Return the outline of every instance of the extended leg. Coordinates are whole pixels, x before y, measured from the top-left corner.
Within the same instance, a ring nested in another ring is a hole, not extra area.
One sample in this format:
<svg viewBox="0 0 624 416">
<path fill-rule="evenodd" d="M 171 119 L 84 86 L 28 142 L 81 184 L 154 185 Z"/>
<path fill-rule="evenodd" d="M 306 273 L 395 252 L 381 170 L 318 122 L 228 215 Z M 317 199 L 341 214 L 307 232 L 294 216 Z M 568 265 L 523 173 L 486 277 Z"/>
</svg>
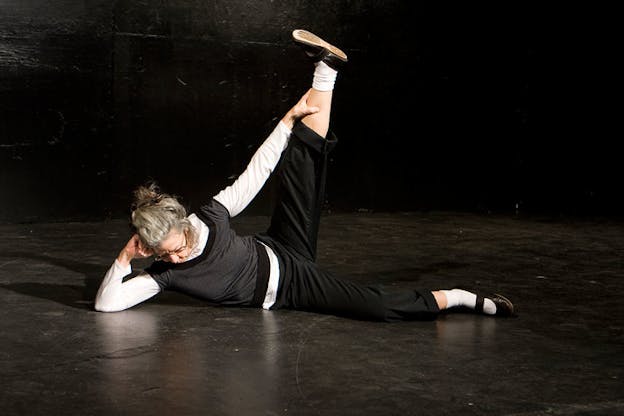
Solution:
<svg viewBox="0 0 624 416">
<path fill-rule="evenodd" d="M 302 262 L 295 259 L 293 262 L 285 261 L 290 267 L 292 279 L 288 291 L 279 307 L 330 314 L 364 320 L 384 321 L 419 320 L 431 320 L 437 317 L 439 310 L 432 292 L 428 290 L 401 290 L 387 291 L 379 287 L 361 285 L 350 281 L 337 278 L 331 274 L 318 268 L 317 264 L 310 262 Z"/>
</svg>

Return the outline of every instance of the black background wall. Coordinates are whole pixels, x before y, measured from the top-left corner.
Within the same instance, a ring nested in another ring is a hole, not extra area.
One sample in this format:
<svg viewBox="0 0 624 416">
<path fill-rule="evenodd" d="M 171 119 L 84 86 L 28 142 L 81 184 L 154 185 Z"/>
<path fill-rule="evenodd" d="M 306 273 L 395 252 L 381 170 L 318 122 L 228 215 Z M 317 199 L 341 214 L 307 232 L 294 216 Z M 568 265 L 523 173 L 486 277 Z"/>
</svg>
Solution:
<svg viewBox="0 0 624 416">
<path fill-rule="evenodd" d="M 530 7 L 523 2 L 488 5 L 406 1 L 353 1 L 57 0 L 1 0 L 0 8 L 0 222 L 102 219 L 127 215 L 132 188 L 150 178 L 194 208 L 233 180 L 278 120 L 310 85 L 312 68 L 289 38 L 293 28 L 307 28 L 344 48 L 351 60 L 340 74 L 334 100 L 333 127 L 341 141 L 332 159 L 327 205 L 331 210 L 425 210 L 618 216 L 624 206 L 619 183 L 623 173 L 616 148 L 621 136 L 617 106 L 608 99 L 619 99 L 611 11 Z M 268 214 L 272 189 L 271 183 L 247 212 Z"/>
</svg>

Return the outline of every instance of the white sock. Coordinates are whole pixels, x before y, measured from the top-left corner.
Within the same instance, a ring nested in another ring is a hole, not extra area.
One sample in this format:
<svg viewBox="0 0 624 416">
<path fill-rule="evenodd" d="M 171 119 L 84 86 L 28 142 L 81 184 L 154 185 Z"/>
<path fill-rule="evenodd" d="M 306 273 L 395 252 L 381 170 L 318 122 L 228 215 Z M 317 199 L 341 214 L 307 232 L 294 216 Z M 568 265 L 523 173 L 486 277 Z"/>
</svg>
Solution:
<svg viewBox="0 0 624 416">
<path fill-rule="evenodd" d="M 447 308 L 457 307 L 460 306 L 467 307 L 474 310 L 476 306 L 477 295 L 468 291 L 460 289 L 454 289 L 450 290 L 442 290 L 441 292 L 445 294 L 447 301 Z M 496 306 L 491 299 L 485 298 L 484 300 L 483 311 L 485 314 L 494 315 L 496 312 Z"/>
<path fill-rule="evenodd" d="M 315 62 L 315 69 L 313 79 L 312 88 L 319 91 L 332 91 L 334 88 L 335 81 L 337 77 L 337 71 L 330 67 L 322 61 Z"/>
</svg>

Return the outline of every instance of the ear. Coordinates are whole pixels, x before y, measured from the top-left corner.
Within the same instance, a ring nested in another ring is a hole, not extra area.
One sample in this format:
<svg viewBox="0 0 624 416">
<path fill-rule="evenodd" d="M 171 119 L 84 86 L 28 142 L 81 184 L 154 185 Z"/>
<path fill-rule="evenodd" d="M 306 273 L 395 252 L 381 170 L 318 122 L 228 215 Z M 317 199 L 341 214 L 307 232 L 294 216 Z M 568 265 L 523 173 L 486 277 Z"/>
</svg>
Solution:
<svg viewBox="0 0 624 416">
<path fill-rule="evenodd" d="M 152 249 L 145 247 L 141 241 L 139 239 L 138 247 L 138 251 L 141 256 L 148 257 L 154 255 L 154 251 Z"/>
<path fill-rule="evenodd" d="M 146 256 L 144 257 L 149 257 L 153 255 L 154 255 L 154 251 L 150 249 L 141 249 L 140 251 L 141 255 Z"/>
</svg>

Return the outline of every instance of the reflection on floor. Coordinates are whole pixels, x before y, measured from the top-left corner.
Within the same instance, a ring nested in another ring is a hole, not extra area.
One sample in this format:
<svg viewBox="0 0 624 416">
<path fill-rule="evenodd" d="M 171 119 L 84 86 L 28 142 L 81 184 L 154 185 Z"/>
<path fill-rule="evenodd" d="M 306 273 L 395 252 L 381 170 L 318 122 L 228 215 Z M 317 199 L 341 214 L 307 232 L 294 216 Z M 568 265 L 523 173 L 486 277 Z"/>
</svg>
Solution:
<svg viewBox="0 0 624 416">
<path fill-rule="evenodd" d="M 624 251 L 624 224 L 606 221 L 528 219 L 448 213 L 330 215 L 323 218 L 319 249 L 319 263 L 340 276 L 364 283 L 401 287 L 449 288 L 459 285 L 501 292 L 513 300 L 520 316 L 512 320 L 453 313 L 442 315 L 436 321 L 389 324 L 357 321 L 312 313 L 216 307 L 175 293 L 165 293 L 128 311 L 110 314 L 93 312 L 93 298 L 102 277 L 128 236 L 125 222 L 2 225 L 0 247 L 0 402 L 3 415 L 81 414 L 248 415 L 624 415 L 624 274 L 621 255 Z M 244 216 L 233 223 L 242 234 L 264 230 L 269 218 Z"/>
</svg>

